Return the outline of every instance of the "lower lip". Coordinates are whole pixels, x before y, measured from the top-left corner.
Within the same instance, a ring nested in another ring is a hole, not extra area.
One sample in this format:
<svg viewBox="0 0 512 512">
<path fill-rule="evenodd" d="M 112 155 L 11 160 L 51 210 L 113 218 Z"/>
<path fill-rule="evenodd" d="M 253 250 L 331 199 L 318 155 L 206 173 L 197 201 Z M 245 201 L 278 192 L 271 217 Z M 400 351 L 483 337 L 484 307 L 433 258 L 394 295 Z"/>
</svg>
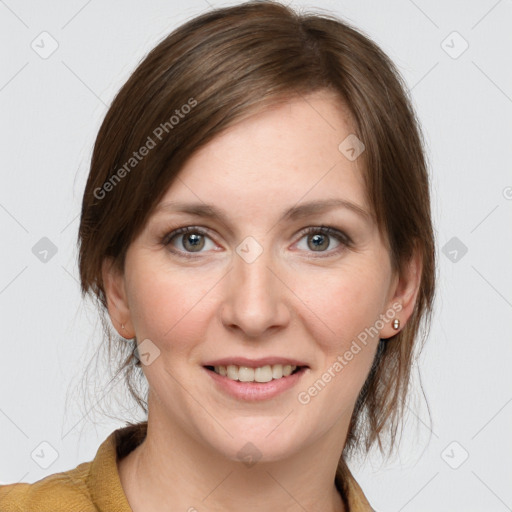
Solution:
<svg viewBox="0 0 512 512">
<path fill-rule="evenodd" d="M 220 375 L 213 371 L 203 367 L 217 385 L 225 392 L 235 398 L 248 401 L 257 401 L 268 400 L 289 389 L 296 385 L 308 368 L 304 367 L 297 372 L 286 377 L 275 379 L 265 383 L 251 382 L 244 382 L 236 381 Z"/>
</svg>

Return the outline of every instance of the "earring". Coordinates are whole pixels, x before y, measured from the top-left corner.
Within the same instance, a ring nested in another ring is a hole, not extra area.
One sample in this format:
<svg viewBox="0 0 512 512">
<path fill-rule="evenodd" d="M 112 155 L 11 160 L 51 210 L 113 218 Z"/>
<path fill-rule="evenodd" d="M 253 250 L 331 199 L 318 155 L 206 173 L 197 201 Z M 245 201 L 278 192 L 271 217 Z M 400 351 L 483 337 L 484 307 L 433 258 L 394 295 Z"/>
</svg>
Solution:
<svg viewBox="0 0 512 512">
<path fill-rule="evenodd" d="M 394 319 L 392 323 L 392 327 L 396 330 L 398 330 L 400 326 L 400 320 L 398 319 Z"/>
<path fill-rule="evenodd" d="M 123 323 L 121 327 L 122 327 L 122 330 L 126 329 L 125 328 Z"/>
</svg>

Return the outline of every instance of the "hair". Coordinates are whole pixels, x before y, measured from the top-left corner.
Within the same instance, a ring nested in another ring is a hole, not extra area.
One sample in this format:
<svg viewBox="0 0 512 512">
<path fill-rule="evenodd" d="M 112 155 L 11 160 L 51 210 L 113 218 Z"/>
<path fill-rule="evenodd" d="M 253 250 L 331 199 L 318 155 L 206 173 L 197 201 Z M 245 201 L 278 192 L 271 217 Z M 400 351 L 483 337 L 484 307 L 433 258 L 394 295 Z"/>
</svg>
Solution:
<svg viewBox="0 0 512 512">
<path fill-rule="evenodd" d="M 89 294 L 98 307 L 109 351 L 110 363 L 118 357 L 116 376 L 121 374 L 132 398 L 147 415 L 147 395 L 138 391 L 145 381 L 132 346 L 111 329 L 109 321 L 101 264 L 110 257 L 122 272 L 126 251 L 137 236 L 189 157 L 227 128 L 255 113 L 317 91 L 330 90 L 348 110 L 355 134 L 366 146 L 360 156 L 368 201 L 380 232 L 387 243 L 393 270 L 402 276 L 415 250 L 420 253 L 422 264 L 421 279 L 413 313 L 403 329 L 386 341 L 380 340 L 372 367 L 357 399 L 340 462 L 355 450 L 367 453 L 376 442 L 384 454 L 384 440 L 389 441 L 389 454 L 394 450 L 396 434 L 405 412 L 415 348 L 421 349 L 430 328 L 435 286 L 435 244 L 431 218 L 429 184 L 423 138 L 405 83 L 389 57 L 363 33 L 331 14 L 300 13 L 274 1 L 250 1 L 239 5 L 211 10 L 179 26 L 148 53 L 116 95 L 103 121 L 96 139 L 83 198 L 78 238 L 82 298 Z M 424 338 L 418 336 L 423 326 Z M 139 150 L 143 157 L 133 156 Z"/>
</svg>

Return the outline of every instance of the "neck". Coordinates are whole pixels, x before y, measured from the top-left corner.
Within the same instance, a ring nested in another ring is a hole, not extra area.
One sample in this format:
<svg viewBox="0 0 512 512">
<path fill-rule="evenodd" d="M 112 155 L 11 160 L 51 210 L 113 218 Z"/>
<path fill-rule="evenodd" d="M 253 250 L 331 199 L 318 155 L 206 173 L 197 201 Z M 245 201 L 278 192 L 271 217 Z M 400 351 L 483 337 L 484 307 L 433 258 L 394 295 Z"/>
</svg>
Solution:
<svg viewBox="0 0 512 512">
<path fill-rule="evenodd" d="M 330 431 L 310 445 L 285 460 L 271 461 L 257 461 L 253 465 L 231 460 L 206 445 L 202 444 L 172 423 L 161 421 L 152 421 L 148 418 L 147 436 L 144 442 L 118 462 L 120 479 L 133 512 L 163 512 L 177 510 L 192 512 L 203 510 L 210 512 L 237 510 L 244 510 L 248 512 L 267 510 L 293 511 L 304 510 L 320 510 L 336 512 L 343 512 L 347 510 L 334 482 L 338 460 L 343 446 L 339 441 L 339 431 Z M 331 449 L 339 444 L 339 452 Z"/>
</svg>

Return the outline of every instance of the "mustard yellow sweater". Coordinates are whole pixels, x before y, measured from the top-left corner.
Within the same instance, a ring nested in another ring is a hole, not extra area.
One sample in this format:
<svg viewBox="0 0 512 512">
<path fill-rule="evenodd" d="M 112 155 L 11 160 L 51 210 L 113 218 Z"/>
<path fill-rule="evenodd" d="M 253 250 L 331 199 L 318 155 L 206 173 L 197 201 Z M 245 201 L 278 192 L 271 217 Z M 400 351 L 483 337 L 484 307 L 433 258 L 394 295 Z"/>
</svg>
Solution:
<svg viewBox="0 0 512 512">
<path fill-rule="evenodd" d="M 116 462 L 126 455 L 144 440 L 147 429 L 147 421 L 139 424 L 126 426 L 112 432 L 100 446 L 93 460 L 89 462 L 85 462 L 70 470 L 50 475 L 34 483 L 17 483 L 0 486 L 0 512 L 132 512 L 120 481 Z M 347 466 L 342 469 L 342 478 L 337 480 L 337 488 L 341 490 L 349 512 L 374 512 Z"/>
</svg>

